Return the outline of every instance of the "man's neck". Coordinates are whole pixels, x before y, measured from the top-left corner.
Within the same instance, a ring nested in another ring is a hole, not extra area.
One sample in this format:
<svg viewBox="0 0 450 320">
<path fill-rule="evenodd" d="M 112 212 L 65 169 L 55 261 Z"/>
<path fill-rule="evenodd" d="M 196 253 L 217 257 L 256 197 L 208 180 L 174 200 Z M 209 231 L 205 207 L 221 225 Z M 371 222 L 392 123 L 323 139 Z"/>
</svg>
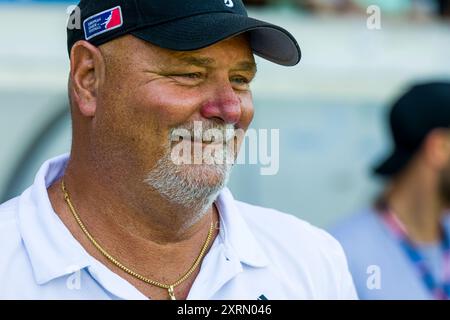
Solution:
<svg viewBox="0 0 450 320">
<path fill-rule="evenodd" d="M 183 206 L 170 201 L 143 183 L 139 186 L 134 183 L 128 185 L 126 181 L 141 181 L 138 177 L 134 179 L 124 179 L 110 176 L 106 174 L 96 174 L 94 169 L 84 168 L 78 165 L 69 163 L 64 176 L 65 183 L 71 197 L 81 215 L 87 215 L 91 218 L 100 221 L 107 222 L 120 228 L 124 231 L 140 238 L 157 243 L 174 243 L 191 238 L 197 233 L 209 228 L 211 222 L 219 218 L 214 216 L 215 209 L 211 204 L 207 208 L 200 206 Z"/>
<path fill-rule="evenodd" d="M 440 241 L 442 236 L 441 231 L 441 221 L 444 209 L 435 192 L 423 190 L 423 186 L 416 184 L 403 184 L 394 186 L 387 198 L 387 202 L 390 208 L 401 222 L 404 226 L 411 240 L 420 244 L 425 244 L 436 243 Z"/>
</svg>

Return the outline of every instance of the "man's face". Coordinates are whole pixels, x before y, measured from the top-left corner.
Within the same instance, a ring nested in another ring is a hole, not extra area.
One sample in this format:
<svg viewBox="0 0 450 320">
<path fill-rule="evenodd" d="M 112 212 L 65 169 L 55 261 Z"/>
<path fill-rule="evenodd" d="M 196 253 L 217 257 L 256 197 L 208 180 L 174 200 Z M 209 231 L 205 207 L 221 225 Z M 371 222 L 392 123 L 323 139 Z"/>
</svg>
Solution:
<svg viewBox="0 0 450 320">
<path fill-rule="evenodd" d="M 167 197 L 179 202 L 211 195 L 223 186 L 228 176 L 230 167 L 225 164 L 204 164 L 177 165 L 171 160 L 170 151 L 175 145 L 169 137 L 175 128 L 186 128 L 191 132 L 194 121 L 200 121 L 204 129 L 214 128 L 223 129 L 230 127 L 237 129 L 247 130 L 253 117 L 253 104 L 249 84 L 255 75 L 256 69 L 252 51 L 245 36 L 235 37 L 203 49 L 187 52 L 177 52 L 156 47 L 132 36 L 125 36 L 100 47 L 106 63 L 105 80 L 101 85 L 98 92 L 96 113 L 93 126 L 94 134 L 93 144 L 97 151 L 102 150 L 103 156 L 115 157 L 122 166 L 128 177 L 139 183 L 143 181 Z"/>
</svg>

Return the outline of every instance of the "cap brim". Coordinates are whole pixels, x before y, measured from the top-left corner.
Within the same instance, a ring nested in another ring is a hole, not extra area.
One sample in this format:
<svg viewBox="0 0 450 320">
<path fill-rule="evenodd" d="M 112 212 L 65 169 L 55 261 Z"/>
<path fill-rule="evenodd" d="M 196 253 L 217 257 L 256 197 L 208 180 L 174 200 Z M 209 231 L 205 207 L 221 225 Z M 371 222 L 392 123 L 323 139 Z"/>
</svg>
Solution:
<svg viewBox="0 0 450 320">
<path fill-rule="evenodd" d="M 396 175 L 398 173 L 407 166 L 409 162 L 413 156 L 412 152 L 396 149 L 391 156 L 390 156 L 378 166 L 374 168 L 373 172 L 378 175 L 387 177 Z"/>
<path fill-rule="evenodd" d="M 241 15 L 220 12 L 198 15 L 150 26 L 129 32 L 134 36 L 163 48 L 180 51 L 188 51 L 201 49 L 207 47 L 225 39 L 247 32 L 250 34 L 250 40 L 251 46 L 255 54 L 263 58 L 275 63 L 286 66 L 292 66 L 297 64 L 301 58 L 301 51 L 297 42 L 293 36 L 286 30 L 278 26 Z"/>
</svg>

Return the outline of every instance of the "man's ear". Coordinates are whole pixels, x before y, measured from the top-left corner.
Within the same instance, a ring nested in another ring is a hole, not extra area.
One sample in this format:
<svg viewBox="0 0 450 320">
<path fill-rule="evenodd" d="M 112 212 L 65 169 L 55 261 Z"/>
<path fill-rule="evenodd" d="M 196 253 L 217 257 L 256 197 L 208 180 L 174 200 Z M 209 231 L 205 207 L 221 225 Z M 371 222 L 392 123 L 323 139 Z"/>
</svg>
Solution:
<svg viewBox="0 0 450 320">
<path fill-rule="evenodd" d="M 70 73 L 73 97 L 75 105 L 83 116 L 89 117 L 93 117 L 96 111 L 98 88 L 104 79 L 105 73 L 105 65 L 103 57 L 99 49 L 86 41 L 78 41 L 72 46 L 70 57 L 70 65 L 71 69 Z"/>
</svg>

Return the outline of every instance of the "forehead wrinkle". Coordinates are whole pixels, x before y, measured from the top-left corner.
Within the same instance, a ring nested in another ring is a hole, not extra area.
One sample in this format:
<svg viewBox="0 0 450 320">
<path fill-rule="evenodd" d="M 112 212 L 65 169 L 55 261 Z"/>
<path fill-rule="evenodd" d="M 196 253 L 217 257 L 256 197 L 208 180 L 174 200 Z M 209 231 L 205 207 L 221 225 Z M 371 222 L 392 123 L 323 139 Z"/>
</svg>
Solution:
<svg viewBox="0 0 450 320">
<path fill-rule="evenodd" d="M 208 57 L 189 52 L 176 52 L 173 56 L 176 60 L 182 64 L 186 65 L 190 65 L 207 68 L 208 67 L 212 67 L 217 64 L 215 59 Z"/>
</svg>

